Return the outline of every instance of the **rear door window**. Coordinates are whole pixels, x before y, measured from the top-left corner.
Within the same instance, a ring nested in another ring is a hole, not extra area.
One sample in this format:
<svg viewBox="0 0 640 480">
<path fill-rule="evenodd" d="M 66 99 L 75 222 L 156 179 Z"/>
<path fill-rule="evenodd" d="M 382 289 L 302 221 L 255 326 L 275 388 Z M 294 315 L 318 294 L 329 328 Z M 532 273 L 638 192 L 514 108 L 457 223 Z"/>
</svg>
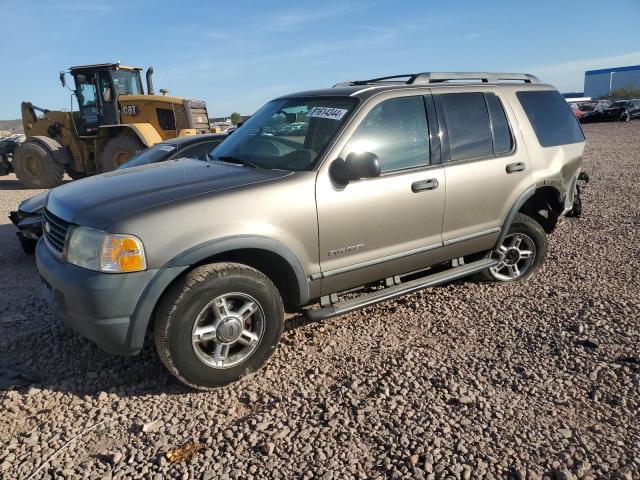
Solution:
<svg viewBox="0 0 640 480">
<path fill-rule="evenodd" d="M 494 93 L 486 93 L 485 98 L 490 115 L 493 134 L 493 141 L 494 153 L 498 155 L 510 152 L 513 148 L 513 138 L 509 126 L 506 115 L 500 100 Z"/>
<path fill-rule="evenodd" d="M 516 94 L 534 130 L 540 144 L 544 147 L 549 147 L 582 142 L 585 138 L 577 119 L 560 93 L 554 90 L 545 91 L 521 91 Z"/>
<path fill-rule="evenodd" d="M 464 93 L 441 94 L 440 98 L 445 118 L 448 134 L 450 154 L 450 161 L 462 160 L 489 156 L 493 155 L 493 145 L 492 134 L 489 116 L 483 94 L 478 92 Z"/>
</svg>

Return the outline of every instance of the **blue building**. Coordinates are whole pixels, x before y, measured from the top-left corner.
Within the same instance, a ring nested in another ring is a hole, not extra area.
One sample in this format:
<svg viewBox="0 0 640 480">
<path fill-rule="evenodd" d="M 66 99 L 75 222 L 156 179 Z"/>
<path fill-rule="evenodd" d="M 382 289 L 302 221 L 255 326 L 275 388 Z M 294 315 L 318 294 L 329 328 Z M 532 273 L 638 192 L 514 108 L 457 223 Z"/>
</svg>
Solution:
<svg viewBox="0 0 640 480">
<path fill-rule="evenodd" d="M 635 88 L 640 89 L 640 65 L 635 66 L 617 67 L 614 68 L 585 71 L 584 90 L 584 95 L 593 98 L 608 96 L 610 91 L 621 88 Z"/>
</svg>

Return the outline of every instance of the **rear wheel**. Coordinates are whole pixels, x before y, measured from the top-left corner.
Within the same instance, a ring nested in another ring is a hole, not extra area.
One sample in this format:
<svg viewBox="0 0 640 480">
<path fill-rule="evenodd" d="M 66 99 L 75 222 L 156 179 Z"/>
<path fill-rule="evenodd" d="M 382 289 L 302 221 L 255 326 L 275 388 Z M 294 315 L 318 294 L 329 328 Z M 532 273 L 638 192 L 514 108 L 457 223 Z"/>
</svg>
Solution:
<svg viewBox="0 0 640 480">
<path fill-rule="evenodd" d="M 115 170 L 125 163 L 137 153 L 145 149 L 145 146 L 136 138 L 128 134 L 124 133 L 115 137 L 108 141 L 102 152 L 101 165 L 100 171 L 105 172 Z"/>
<path fill-rule="evenodd" d="M 271 281 L 259 271 L 241 264 L 221 263 L 198 267 L 190 272 L 167 292 L 160 304 L 154 326 L 156 348 L 161 359 L 170 372 L 185 384 L 198 389 L 206 389 L 226 385 L 262 367 L 278 345 L 284 327 L 284 314 L 282 301 L 278 291 Z"/>
<path fill-rule="evenodd" d="M 491 258 L 496 259 L 499 263 L 495 266 L 481 272 L 477 276 L 479 280 L 495 282 L 511 282 L 524 280 L 530 277 L 542 264 L 546 255 L 548 244 L 546 233 L 540 225 L 530 217 L 523 214 L 517 214 L 506 236 L 499 247 L 487 255 Z"/>
<path fill-rule="evenodd" d="M 39 142 L 28 139 L 16 149 L 13 156 L 12 165 L 18 179 L 26 186 L 30 188 L 52 188 L 62 183 L 62 179 L 64 174 L 64 166 L 56 162 L 51 151 L 43 144 Z"/>
</svg>

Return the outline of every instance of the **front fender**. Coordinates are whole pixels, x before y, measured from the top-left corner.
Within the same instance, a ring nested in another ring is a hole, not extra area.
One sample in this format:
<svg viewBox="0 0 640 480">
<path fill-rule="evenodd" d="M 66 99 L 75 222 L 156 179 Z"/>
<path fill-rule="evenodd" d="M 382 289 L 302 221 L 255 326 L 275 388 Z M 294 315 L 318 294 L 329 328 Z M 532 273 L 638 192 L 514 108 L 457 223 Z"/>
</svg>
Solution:
<svg viewBox="0 0 640 480">
<path fill-rule="evenodd" d="M 249 235 L 238 235 L 211 240 L 195 246 L 173 258 L 162 267 L 158 271 L 151 280 L 140 297 L 127 335 L 129 344 L 134 345 L 141 348 L 147 327 L 159 301 L 166 290 L 184 272 L 214 256 L 240 249 L 257 249 L 269 251 L 282 257 L 291 266 L 296 278 L 300 304 L 303 305 L 309 302 L 310 294 L 306 275 L 301 263 L 295 254 L 281 242 L 265 237 Z"/>
<path fill-rule="evenodd" d="M 308 303 L 310 297 L 307 277 L 302 264 L 294 252 L 281 242 L 270 238 L 256 235 L 236 235 L 208 241 L 195 246 L 175 257 L 166 264 L 167 267 L 179 267 L 196 265 L 211 257 L 236 250 L 249 249 L 265 250 L 278 255 L 286 261 L 294 272 L 298 285 L 300 304 Z"/>
</svg>

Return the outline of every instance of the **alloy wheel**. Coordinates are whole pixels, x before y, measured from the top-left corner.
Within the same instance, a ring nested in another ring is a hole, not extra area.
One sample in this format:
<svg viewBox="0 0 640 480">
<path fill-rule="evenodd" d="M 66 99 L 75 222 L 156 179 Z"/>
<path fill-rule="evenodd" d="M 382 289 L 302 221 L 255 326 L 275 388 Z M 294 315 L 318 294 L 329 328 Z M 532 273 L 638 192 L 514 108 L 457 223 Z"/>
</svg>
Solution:
<svg viewBox="0 0 640 480">
<path fill-rule="evenodd" d="M 217 297 L 206 305 L 201 311 L 195 321 L 192 332 L 192 344 L 194 351 L 199 359 L 208 366 L 219 369 L 230 368 L 246 360 L 258 347 L 264 334 L 265 326 L 265 316 L 261 305 L 252 297 L 243 293 L 236 292 L 222 295 Z"/>
<path fill-rule="evenodd" d="M 507 236 L 500 247 L 492 253 L 492 258 L 496 259 L 500 262 L 495 266 L 490 268 L 491 275 L 498 280 L 505 281 L 510 281 L 518 279 L 527 273 L 535 261 L 536 251 L 535 243 L 528 235 L 521 233 L 514 233 Z"/>
</svg>

